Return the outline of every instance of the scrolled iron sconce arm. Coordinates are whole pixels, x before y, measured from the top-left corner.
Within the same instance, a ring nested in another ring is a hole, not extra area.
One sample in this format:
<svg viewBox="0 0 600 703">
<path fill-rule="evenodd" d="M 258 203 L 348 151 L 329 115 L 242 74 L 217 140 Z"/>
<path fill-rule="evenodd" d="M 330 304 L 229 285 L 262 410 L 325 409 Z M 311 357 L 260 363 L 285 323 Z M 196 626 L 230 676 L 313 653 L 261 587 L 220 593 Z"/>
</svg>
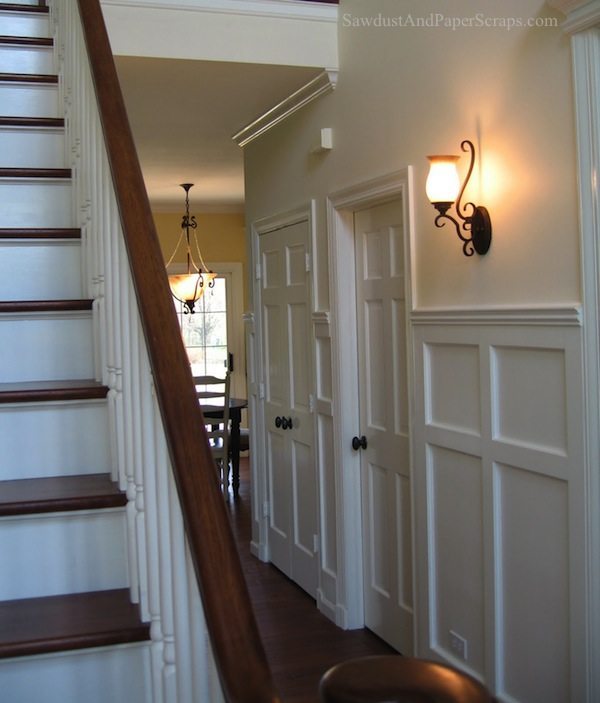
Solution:
<svg viewBox="0 0 600 703">
<path fill-rule="evenodd" d="M 463 140 L 460 145 L 463 152 L 470 151 L 471 157 L 467 174 L 455 202 L 456 215 L 463 221 L 460 222 L 447 212 L 455 201 L 438 201 L 432 203 L 439 213 L 433 223 L 440 228 L 444 226 L 446 219 L 454 224 L 458 236 L 463 243 L 463 252 L 465 256 L 472 256 L 475 252 L 481 255 L 486 254 L 490 247 L 492 234 L 491 221 L 488 210 L 483 206 L 478 206 L 471 202 L 461 205 L 461 200 L 472 173 L 475 159 L 475 149 L 473 143 L 469 140 Z M 467 214 L 466 208 L 471 208 L 471 214 Z"/>
</svg>

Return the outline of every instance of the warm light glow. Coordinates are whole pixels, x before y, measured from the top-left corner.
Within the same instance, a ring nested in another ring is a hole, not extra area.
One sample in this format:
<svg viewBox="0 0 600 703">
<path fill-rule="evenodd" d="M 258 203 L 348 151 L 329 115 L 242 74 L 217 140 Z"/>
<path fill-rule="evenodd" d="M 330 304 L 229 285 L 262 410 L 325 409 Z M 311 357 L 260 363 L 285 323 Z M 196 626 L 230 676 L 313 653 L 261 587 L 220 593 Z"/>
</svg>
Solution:
<svg viewBox="0 0 600 703">
<path fill-rule="evenodd" d="M 456 166 L 459 156 L 449 155 L 441 155 L 437 156 L 428 156 L 430 163 L 430 169 L 426 184 L 426 192 L 429 199 L 432 203 L 451 203 L 455 201 L 458 195 L 460 188 L 460 182 Z"/>
<path fill-rule="evenodd" d="M 191 273 L 193 274 L 169 275 L 169 282 L 173 296 L 182 302 L 185 302 L 191 305 L 202 297 L 205 291 L 216 276 L 214 273 Z"/>
</svg>

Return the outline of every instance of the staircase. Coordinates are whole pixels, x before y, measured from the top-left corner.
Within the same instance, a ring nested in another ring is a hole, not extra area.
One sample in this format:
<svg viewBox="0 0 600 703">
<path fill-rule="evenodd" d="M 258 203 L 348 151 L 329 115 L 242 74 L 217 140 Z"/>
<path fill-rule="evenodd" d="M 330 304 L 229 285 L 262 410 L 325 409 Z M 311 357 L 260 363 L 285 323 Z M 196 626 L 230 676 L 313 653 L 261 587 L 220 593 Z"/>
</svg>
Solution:
<svg viewBox="0 0 600 703">
<path fill-rule="evenodd" d="M 139 703 L 150 700 L 150 626 L 141 621 L 132 574 L 126 495 L 119 487 L 111 446 L 107 385 L 98 382 L 93 301 L 86 298 L 82 272 L 81 233 L 75 226 L 72 174 L 66 159 L 65 132 L 48 7 L 33 0 L 0 4 L 0 147 L 0 700 L 10 703 Z"/>
</svg>

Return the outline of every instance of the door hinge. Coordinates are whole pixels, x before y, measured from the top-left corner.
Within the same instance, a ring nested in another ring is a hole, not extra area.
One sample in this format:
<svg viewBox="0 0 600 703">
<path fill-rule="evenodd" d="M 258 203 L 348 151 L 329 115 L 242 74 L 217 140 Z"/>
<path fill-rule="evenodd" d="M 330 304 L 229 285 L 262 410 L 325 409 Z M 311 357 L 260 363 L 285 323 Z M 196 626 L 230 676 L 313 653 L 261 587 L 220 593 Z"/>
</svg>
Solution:
<svg viewBox="0 0 600 703">
<path fill-rule="evenodd" d="M 261 280 L 262 274 L 261 264 L 259 263 L 257 263 L 255 269 L 255 276 L 256 280 Z"/>
<path fill-rule="evenodd" d="M 315 534 L 313 536 L 313 550 L 314 554 L 319 553 L 320 547 L 319 535 Z"/>
<path fill-rule="evenodd" d="M 270 505 L 269 501 L 265 501 L 263 502 L 262 511 L 262 517 L 267 519 L 270 515 Z"/>
<path fill-rule="evenodd" d="M 315 399 L 314 394 L 309 394 L 308 401 L 308 405 L 309 413 L 314 413 L 315 407 Z"/>
<path fill-rule="evenodd" d="M 265 397 L 265 385 L 263 382 L 259 382 L 258 385 L 258 395 L 259 399 L 263 400 Z"/>
<path fill-rule="evenodd" d="M 305 270 L 307 273 L 311 271 L 311 257 L 309 252 L 305 253 Z"/>
</svg>

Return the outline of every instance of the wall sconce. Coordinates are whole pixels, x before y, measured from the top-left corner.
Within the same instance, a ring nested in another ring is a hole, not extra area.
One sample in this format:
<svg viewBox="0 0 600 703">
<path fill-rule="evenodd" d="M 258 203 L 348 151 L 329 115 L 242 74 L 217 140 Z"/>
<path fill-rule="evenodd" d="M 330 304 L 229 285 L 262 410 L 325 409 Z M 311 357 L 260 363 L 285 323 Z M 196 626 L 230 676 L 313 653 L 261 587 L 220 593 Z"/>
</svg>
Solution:
<svg viewBox="0 0 600 703">
<path fill-rule="evenodd" d="M 461 142 L 462 152 L 471 151 L 471 160 L 467 175 L 461 188 L 456 166 L 459 156 L 451 155 L 444 155 L 428 156 L 430 163 L 430 169 L 426 184 L 426 192 L 429 199 L 439 213 L 435 219 L 435 225 L 442 228 L 445 224 L 444 220 L 449 220 L 455 225 L 457 233 L 463 244 L 463 252 L 465 256 L 471 256 L 476 252 L 481 255 L 488 252 L 491 242 L 492 231 L 490 217 L 487 209 L 470 202 L 461 207 L 461 199 L 470 178 L 473 169 L 475 158 L 475 151 L 473 143 L 467 139 Z M 447 213 L 454 203 L 456 212 L 462 223 Z M 472 208 L 472 213 L 468 216 L 464 210 L 468 207 Z"/>
</svg>

